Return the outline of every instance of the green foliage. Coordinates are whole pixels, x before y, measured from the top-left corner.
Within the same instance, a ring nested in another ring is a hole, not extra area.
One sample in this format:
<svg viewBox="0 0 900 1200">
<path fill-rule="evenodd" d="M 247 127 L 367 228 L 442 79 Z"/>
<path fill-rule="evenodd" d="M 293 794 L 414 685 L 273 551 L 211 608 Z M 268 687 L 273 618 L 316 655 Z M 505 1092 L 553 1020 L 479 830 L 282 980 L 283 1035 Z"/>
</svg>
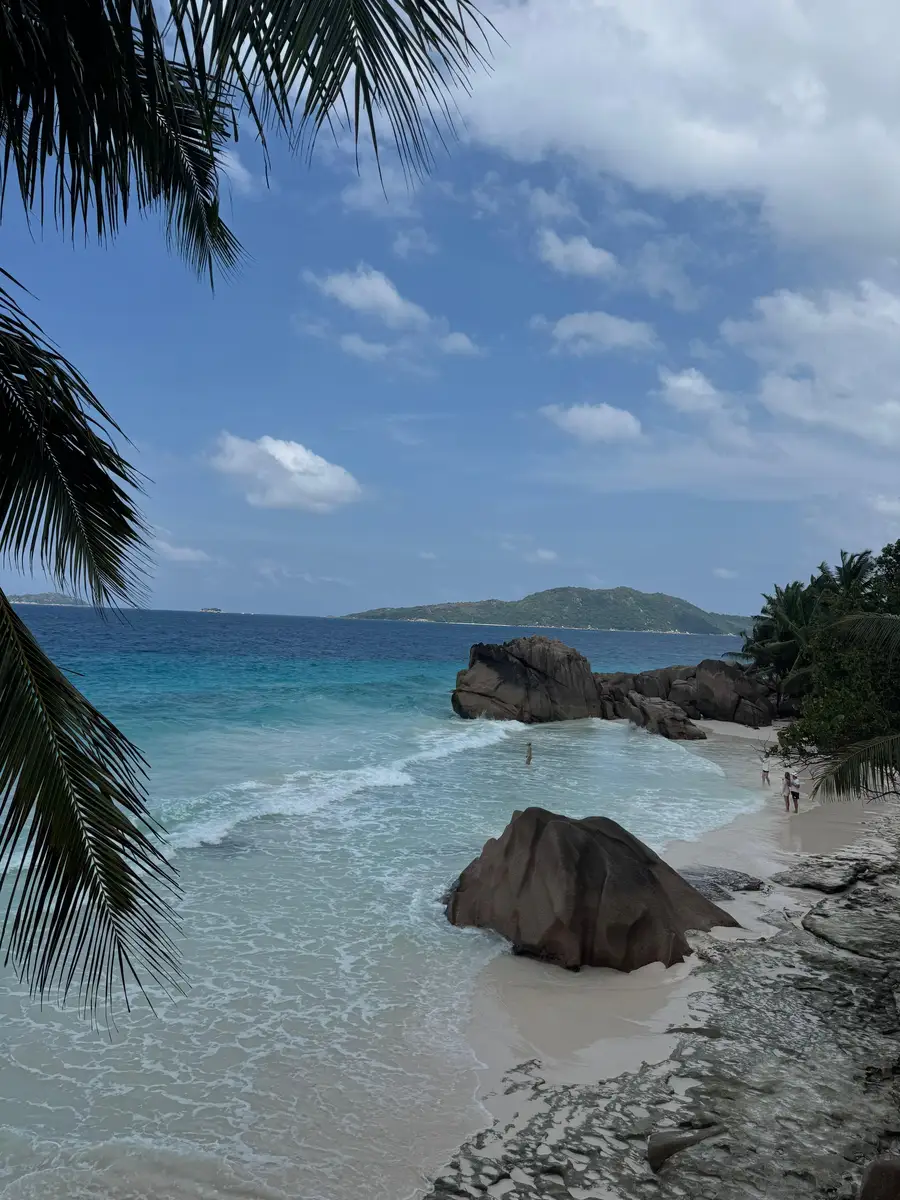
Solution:
<svg viewBox="0 0 900 1200">
<path fill-rule="evenodd" d="M 823 794 L 832 798 L 856 794 L 881 795 L 894 789 L 893 761 L 900 762 L 900 680 L 900 543 L 893 543 L 876 556 L 867 551 L 852 555 L 842 550 L 839 563 L 833 568 L 823 563 L 807 584 L 796 582 L 765 597 L 766 602 L 743 646 L 743 656 L 761 671 L 769 673 L 783 693 L 794 696 L 802 708 L 798 719 L 780 732 L 775 753 L 786 761 L 810 768 Z"/>
<path fill-rule="evenodd" d="M 747 618 L 707 612 L 681 599 L 660 593 L 648 594 L 627 588 L 597 589 L 567 587 L 547 590 L 529 595 L 518 601 L 492 600 L 438 604 L 407 608 L 384 608 L 349 615 L 353 619 L 422 620 L 443 623 L 464 623 L 546 628 L 579 628 L 648 631 L 684 632 L 702 634 L 738 634 L 747 626 Z"/>
</svg>

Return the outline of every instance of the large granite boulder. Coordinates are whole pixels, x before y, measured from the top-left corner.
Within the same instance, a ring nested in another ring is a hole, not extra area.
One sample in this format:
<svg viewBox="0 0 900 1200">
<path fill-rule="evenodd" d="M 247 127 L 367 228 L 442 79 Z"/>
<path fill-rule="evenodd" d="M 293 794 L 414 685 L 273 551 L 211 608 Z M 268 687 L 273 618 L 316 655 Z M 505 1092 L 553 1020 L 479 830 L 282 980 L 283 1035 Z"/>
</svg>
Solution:
<svg viewBox="0 0 900 1200">
<path fill-rule="evenodd" d="M 476 644 L 471 647 L 468 668 L 459 672 L 452 698 L 453 709 L 460 717 L 473 718 L 481 716 L 535 723 L 602 716 L 598 687 L 588 660 L 576 650 L 557 640 L 541 636 L 515 638 L 502 644 Z"/>
<path fill-rule="evenodd" d="M 871 1163 L 864 1174 L 858 1200 L 900 1200 L 900 1157 L 885 1157 Z"/>
<path fill-rule="evenodd" d="M 751 676 L 739 664 L 709 658 L 698 665 L 694 680 L 695 704 L 702 716 L 712 719 L 735 722 L 752 726 L 770 725 L 772 721 L 772 709 L 769 699 L 769 690 L 767 686 Z"/>
<path fill-rule="evenodd" d="M 488 840 L 481 853 L 463 872 L 446 899 L 446 915 L 453 925 L 491 929 L 509 940 L 516 951 L 575 970 L 585 966 L 609 967 L 628 972 L 654 961 L 673 966 L 691 952 L 685 931 L 737 925 L 735 919 L 700 894 L 655 853 L 611 819 L 600 817 L 575 819 L 538 808 L 517 812 L 499 839 Z"/>
<path fill-rule="evenodd" d="M 635 724 L 646 729 L 650 732 L 674 740 L 706 740 L 707 734 L 691 721 L 683 709 L 667 700 L 656 698 L 648 698 L 634 691 L 629 694 L 627 700 L 616 706 L 621 716 L 625 716 Z"/>
</svg>

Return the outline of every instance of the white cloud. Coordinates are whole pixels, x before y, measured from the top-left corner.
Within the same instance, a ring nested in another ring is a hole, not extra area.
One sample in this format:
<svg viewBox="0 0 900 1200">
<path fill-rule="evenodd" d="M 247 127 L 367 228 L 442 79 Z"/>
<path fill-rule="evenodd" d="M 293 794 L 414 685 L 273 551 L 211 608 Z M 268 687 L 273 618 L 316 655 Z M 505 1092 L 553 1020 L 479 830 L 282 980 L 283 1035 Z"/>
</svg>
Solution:
<svg viewBox="0 0 900 1200">
<path fill-rule="evenodd" d="M 895 518 L 900 518 L 900 497 L 895 497 L 879 495 L 872 498 L 870 502 L 870 506 L 874 512 L 886 517 Z"/>
<path fill-rule="evenodd" d="M 225 149 L 219 156 L 219 168 L 229 181 L 235 193 L 246 196 L 255 194 L 259 189 L 259 183 L 255 177 L 242 161 L 237 150 L 233 149 Z"/>
<path fill-rule="evenodd" d="M 630 276 L 636 289 L 645 293 L 654 299 L 667 299 L 677 311 L 687 311 L 697 307 L 701 294 L 693 285 L 685 269 L 685 262 L 693 255 L 694 248 L 687 238 L 667 238 L 645 243 L 629 268 Z"/>
<path fill-rule="evenodd" d="M 451 332 L 441 336 L 438 340 L 438 344 L 443 353 L 450 355 L 465 356 L 477 356 L 482 352 L 466 334 L 459 332 Z"/>
<path fill-rule="evenodd" d="M 184 546 L 178 546 L 158 537 L 154 539 L 154 546 L 160 557 L 170 562 L 192 564 L 208 563 L 212 561 L 211 557 L 205 551 Z"/>
<path fill-rule="evenodd" d="M 540 259 L 562 274 L 599 278 L 609 277 L 617 271 L 618 265 L 616 257 L 608 251 L 594 245 L 583 234 L 563 239 L 553 229 L 545 228 L 540 231 L 538 238 L 538 252 Z"/>
<path fill-rule="evenodd" d="M 660 394 L 665 403 L 679 412 L 693 414 L 704 414 L 721 412 L 724 406 L 723 397 L 702 372 L 694 368 L 689 368 L 679 372 L 673 372 L 661 367 L 658 373 L 662 387 Z"/>
<path fill-rule="evenodd" d="M 342 190 L 341 199 L 345 209 L 387 219 L 408 219 L 415 215 L 415 197 L 409 182 L 400 170 L 387 163 L 382 163 L 380 172 L 374 160 L 367 158 L 360 167 L 357 177 Z"/>
<path fill-rule="evenodd" d="M 418 555 L 419 558 L 424 561 L 436 561 L 438 557 L 435 553 L 428 551 L 420 551 Z"/>
<path fill-rule="evenodd" d="M 548 564 L 556 561 L 558 557 L 557 553 L 551 549 L 541 548 L 536 548 L 535 550 L 527 552 L 524 556 L 525 561 L 534 564 Z"/>
<path fill-rule="evenodd" d="M 355 333 L 342 334 L 338 340 L 338 344 L 344 353 L 370 362 L 383 361 L 391 353 L 391 347 L 385 343 L 370 341 Z"/>
<path fill-rule="evenodd" d="M 271 508 L 295 508 L 320 513 L 328 512 L 341 505 L 358 500 L 363 492 L 356 479 L 344 468 L 329 462 L 297 442 L 264 436 L 252 441 L 223 432 L 218 440 L 217 449 L 211 461 L 214 468 L 237 479 L 244 486 L 247 502 L 256 507 Z"/>
<path fill-rule="evenodd" d="M 323 294 L 355 312 L 374 318 L 393 330 L 422 330 L 427 328 L 431 319 L 422 307 L 402 297 L 393 283 L 382 273 L 364 264 L 360 264 L 354 272 L 336 272 L 321 278 L 307 272 L 304 278 Z"/>
<path fill-rule="evenodd" d="M 505 35 L 495 46 L 491 70 L 465 102 L 467 126 L 474 138 L 528 162 L 568 156 L 583 170 L 616 176 L 638 188 L 672 195 L 755 200 L 780 236 L 803 242 L 850 244 L 893 253 L 900 242 L 900 107 L 895 59 L 900 35 L 900 7 L 888 0 L 871 0 L 864 13 L 850 0 L 827 0 L 812 8 L 789 0 L 760 0 L 752 6 L 693 0 L 607 0 L 600 4 L 578 0 L 491 0 L 486 10 Z M 533 101 L 537 72 L 541 79 L 540 104 Z"/>
<path fill-rule="evenodd" d="M 712 572 L 713 576 L 722 580 L 733 580 L 738 578 L 738 573 L 732 569 L 724 567 L 715 567 Z"/>
<path fill-rule="evenodd" d="M 403 259 L 411 259 L 436 254 L 438 247 L 436 243 L 422 227 L 414 227 L 410 229 L 402 229 L 397 232 L 392 243 L 392 250 L 394 254 Z"/>
<path fill-rule="evenodd" d="M 451 330 L 445 318 L 432 316 L 421 306 L 405 298 L 386 275 L 365 264 L 360 264 L 355 271 L 336 272 L 320 277 L 308 271 L 304 275 L 305 280 L 322 294 L 357 314 L 378 322 L 399 335 L 398 340 L 390 344 L 370 340 L 353 331 L 338 337 L 339 347 L 346 353 L 370 362 L 390 361 L 415 369 L 421 367 L 421 358 L 431 352 L 452 356 L 477 356 L 483 352 L 467 334 Z"/>
<path fill-rule="evenodd" d="M 526 199 L 530 216 L 537 222 L 563 223 L 569 221 L 581 221 L 581 216 L 578 206 L 569 194 L 568 183 L 562 178 L 552 192 L 540 187 L 533 187 L 525 180 L 519 186 L 519 191 Z"/>
<path fill-rule="evenodd" d="M 631 412 L 603 403 L 594 405 L 582 404 L 566 408 L 556 405 L 545 406 L 538 411 L 566 432 L 585 442 L 599 442 L 628 441 L 641 436 L 641 423 Z"/>
<path fill-rule="evenodd" d="M 655 349 L 658 344 L 653 328 L 645 322 L 629 320 L 601 311 L 575 313 L 564 316 L 548 327 L 557 348 L 581 356 L 617 350 L 648 351 Z M 547 327 L 547 323 L 538 317 L 533 323 L 537 327 Z"/>
<path fill-rule="evenodd" d="M 723 322 L 722 333 L 727 342 L 744 350 L 761 368 L 758 399 L 771 414 L 794 422 L 835 430 L 884 447 L 900 445 L 900 297 L 871 282 L 864 282 L 854 291 L 829 290 L 814 296 L 783 290 L 756 300 L 751 320 Z"/>
</svg>

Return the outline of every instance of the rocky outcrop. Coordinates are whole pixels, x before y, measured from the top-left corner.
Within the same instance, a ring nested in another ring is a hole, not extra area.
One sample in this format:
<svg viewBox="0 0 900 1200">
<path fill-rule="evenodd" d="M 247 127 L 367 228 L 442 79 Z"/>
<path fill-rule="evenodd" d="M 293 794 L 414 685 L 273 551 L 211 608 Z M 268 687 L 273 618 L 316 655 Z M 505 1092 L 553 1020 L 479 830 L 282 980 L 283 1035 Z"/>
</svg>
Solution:
<svg viewBox="0 0 900 1200">
<path fill-rule="evenodd" d="M 476 644 L 471 647 L 468 668 L 459 672 L 451 700 L 455 712 L 464 719 L 485 716 L 528 723 L 538 723 L 601 716 L 599 692 L 588 660 L 576 650 L 555 639 L 534 636 L 518 638 L 501 644 Z"/>
<path fill-rule="evenodd" d="M 620 673 L 595 675 L 604 714 L 611 712 L 618 716 L 631 716 L 625 709 L 632 691 L 648 699 L 660 699 L 676 705 L 692 720 L 703 718 L 731 721 L 755 727 L 770 725 L 775 714 L 775 704 L 767 686 L 738 664 L 713 659 L 703 661 L 695 667 L 677 666 L 635 674 Z"/>
<path fill-rule="evenodd" d="M 870 1165 L 865 1173 L 859 1195 L 859 1200 L 898 1200 L 900 1196 L 900 1158 L 896 1157 L 878 1159 Z"/>
<path fill-rule="evenodd" d="M 743 872 L 723 867 L 706 865 L 692 865 L 679 869 L 679 874 L 703 895 L 712 900 L 730 900 L 735 892 L 760 891 L 764 890 L 765 886 L 762 880 Z"/>
<path fill-rule="evenodd" d="M 667 700 L 645 697 L 633 690 L 618 707 L 620 714 L 627 717 L 632 723 L 672 740 L 706 740 L 706 733 L 691 721 L 683 709 Z"/>
<path fill-rule="evenodd" d="M 446 913 L 452 925 L 493 930 L 510 941 L 515 951 L 575 970 L 583 966 L 609 967 L 628 972 L 655 961 L 670 967 L 691 952 L 685 931 L 737 925 L 735 919 L 705 898 L 646 846 L 611 819 L 596 816 L 579 820 L 536 808 L 516 813 L 499 839 L 488 840 L 480 856 L 465 869 L 447 898 Z"/>
</svg>

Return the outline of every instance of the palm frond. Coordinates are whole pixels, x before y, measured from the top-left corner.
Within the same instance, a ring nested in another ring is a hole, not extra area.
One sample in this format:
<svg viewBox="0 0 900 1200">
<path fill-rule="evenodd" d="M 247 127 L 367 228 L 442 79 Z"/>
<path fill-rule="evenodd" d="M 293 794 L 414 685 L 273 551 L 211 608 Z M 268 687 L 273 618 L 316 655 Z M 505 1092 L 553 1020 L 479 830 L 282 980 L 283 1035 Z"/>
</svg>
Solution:
<svg viewBox="0 0 900 1200">
<path fill-rule="evenodd" d="M 415 174 L 429 167 L 432 157 L 428 133 L 453 126 L 452 93 L 457 88 L 467 89 L 471 70 L 486 63 L 487 34 L 495 28 L 471 0 L 170 0 L 183 62 L 204 64 L 207 74 L 236 82 L 261 130 L 270 119 L 314 141 L 321 127 L 342 109 L 358 145 L 361 133 L 367 133 L 378 156 L 380 150 L 379 123 L 384 119 L 403 166 Z M 206 81 L 198 73 L 195 80 L 201 91 Z"/>
<path fill-rule="evenodd" d="M 829 759 L 814 777 L 813 797 L 820 794 L 828 801 L 863 797 L 878 798 L 897 793 L 900 777 L 900 733 L 894 733 L 852 745 Z"/>
<path fill-rule="evenodd" d="M 237 261 L 238 244 L 219 214 L 218 197 L 220 155 L 235 130 L 234 90 L 224 80 L 209 79 L 198 89 L 196 69 L 171 60 L 152 0 L 68 0 L 64 6 L 52 0 L 3 0 L 0 21 L 0 211 L 10 185 L 17 186 L 24 207 L 43 224 L 49 212 L 66 232 L 82 227 L 102 240 L 114 235 L 134 204 L 139 210 L 160 207 L 166 215 L 173 241 L 198 271 L 231 270 Z"/>
<path fill-rule="evenodd" d="M 39 646 L 0 591 L 0 882 L 0 894 L 6 902 L 0 941 L 7 960 L 41 999 L 55 992 L 61 1001 L 74 992 L 83 1011 L 94 1013 L 102 1004 L 108 1011 L 119 988 L 144 990 L 145 980 L 172 992 L 180 987 L 178 952 L 170 934 L 176 921 L 170 900 L 177 894 L 176 875 L 163 858 L 158 845 L 159 832 L 146 811 L 141 756 L 128 740 L 71 685 Z"/>
<path fill-rule="evenodd" d="M 873 651 L 883 653 L 891 658 L 900 651 L 900 616 L 894 614 L 878 613 L 860 613 L 844 617 L 834 622 L 832 628 L 854 643 Z"/>
<path fill-rule="evenodd" d="M 53 347 L 21 309 L 8 290 L 0 287 L 0 484 L 0 557 L 19 570 L 28 570 L 36 559 L 59 586 L 67 585 L 88 593 L 98 604 L 140 596 L 145 528 L 129 493 L 140 487 L 140 477 L 104 435 L 120 432 L 79 373 Z"/>
</svg>

